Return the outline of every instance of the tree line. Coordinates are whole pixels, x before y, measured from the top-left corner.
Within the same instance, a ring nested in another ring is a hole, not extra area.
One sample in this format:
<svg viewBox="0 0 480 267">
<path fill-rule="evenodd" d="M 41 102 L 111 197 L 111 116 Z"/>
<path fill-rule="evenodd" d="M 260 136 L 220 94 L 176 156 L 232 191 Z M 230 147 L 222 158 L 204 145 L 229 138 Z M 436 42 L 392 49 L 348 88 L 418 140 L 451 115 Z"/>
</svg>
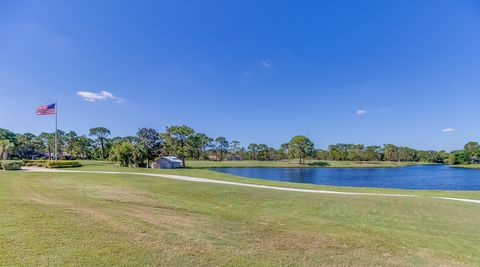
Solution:
<svg viewBox="0 0 480 267">
<path fill-rule="evenodd" d="M 276 148 L 263 144 L 253 143 L 243 147 L 237 139 L 230 141 L 223 137 L 212 138 L 185 125 L 166 127 L 165 131 L 161 132 L 151 128 L 140 128 L 135 136 L 112 137 L 110 130 L 104 127 L 91 128 L 88 135 L 79 135 L 73 131 L 66 132 L 61 130 L 57 130 L 58 144 L 57 151 L 60 159 L 98 159 L 118 161 L 123 166 L 145 167 L 161 156 L 176 156 L 182 160 L 184 165 L 186 159 L 205 160 L 253 160 L 268 161 L 297 160 L 301 163 L 311 160 L 360 161 L 408 161 L 459 164 L 477 163 L 480 159 L 480 145 L 476 142 L 471 142 L 465 145 L 464 149 L 451 152 L 431 150 L 427 151 L 389 144 L 381 146 L 365 146 L 361 144 L 332 144 L 326 149 L 316 149 L 313 142 L 309 138 L 300 135 L 292 137 L 289 141 Z M 51 158 L 55 155 L 55 133 L 42 132 L 38 136 L 31 133 L 18 134 L 8 130 L 0 128 L 0 158 L 22 159 Z"/>
</svg>

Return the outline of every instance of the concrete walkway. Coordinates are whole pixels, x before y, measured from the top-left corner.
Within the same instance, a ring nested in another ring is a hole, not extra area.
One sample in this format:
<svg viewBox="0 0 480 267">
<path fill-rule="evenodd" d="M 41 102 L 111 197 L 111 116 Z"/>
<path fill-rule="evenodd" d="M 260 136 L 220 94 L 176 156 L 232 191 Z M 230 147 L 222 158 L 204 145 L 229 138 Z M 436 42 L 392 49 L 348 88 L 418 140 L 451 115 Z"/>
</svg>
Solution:
<svg viewBox="0 0 480 267">
<path fill-rule="evenodd" d="M 30 172 L 45 172 L 68 173 L 81 173 L 104 174 L 134 175 L 157 177 L 178 180 L 193 182 L 208 183 L 220 184 L 267 189 L 286 191 L 309 193 L 327 194 L 346 195 L 355 195 L 376 196 L 399 197 L 421 197 L 416 195 L 402 194 L 394 194 L 372 193 L 349 192 L 322 190 L 309 189 L 291 188 L 274 186 L 251 184 L 218 180 L 186 176 L 163 174 L 145 173 L 125 172 L 103 171 L 90 171 L 70 170 L 52 169 L 33 167 L 23 167 L 22 170 Z M 472 199 L 455 198 L 447 197 L 438 197 L 432 196 L 431 198 L 455 201 L 474 203 L 480 204 L 480 200 Z"/>
</svg>

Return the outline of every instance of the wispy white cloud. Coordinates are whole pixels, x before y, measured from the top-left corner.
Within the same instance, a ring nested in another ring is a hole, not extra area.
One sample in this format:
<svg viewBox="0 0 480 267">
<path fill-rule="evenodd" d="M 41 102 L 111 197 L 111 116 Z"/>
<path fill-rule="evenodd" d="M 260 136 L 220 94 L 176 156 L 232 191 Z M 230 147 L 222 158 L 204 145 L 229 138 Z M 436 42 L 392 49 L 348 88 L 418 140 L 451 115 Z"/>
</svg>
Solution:
<svg viewBox="0 0 480 267">
<path fill-rule="evenodd" d="M 262 61 L 261 64 L 262 66 L 267 68 L 272 66 L 271 65 L 271 64 L 266 61 Z"/>
<path fill-rule="evenodd" d="M 253 75 L 249 72 L 246 72 L 241 75 L 245 78 L 248 78 L 252 76 Z"/>
<path fill-rule="evenodd" d="M 115 96 L 111 93 L 107 91 L 102 91 L 98 93 L 95 92 L 79 91 L 78 90 L 77 95 L 82 97 L 85 100 L 89 102 L 95 102 L 99 100 L 113 100 L 117 102 L 117 103 L 121 103 L 125 101 L 124 100 L 120 98 Z"/>
<path fill-rule="evenodd" d="M 451 128 L 445 128 L 441 130 L 441 132 L 445 133 L 452 132 L 453 132 L 457 129 Z"/>
<path fill-rule="evenodd" d="M 360 109 L 356 111 L 356 114 L 360 116 L 363 115 L 367 114 L 368 112 L 369 111 L 362 109 Z"/>
</svg>

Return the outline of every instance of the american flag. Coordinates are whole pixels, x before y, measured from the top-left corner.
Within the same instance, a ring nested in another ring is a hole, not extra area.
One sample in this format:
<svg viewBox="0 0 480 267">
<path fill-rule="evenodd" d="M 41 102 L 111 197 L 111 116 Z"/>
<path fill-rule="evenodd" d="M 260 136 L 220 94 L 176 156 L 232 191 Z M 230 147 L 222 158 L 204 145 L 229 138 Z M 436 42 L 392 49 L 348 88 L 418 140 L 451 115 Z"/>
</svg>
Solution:
<svg viewBox="0 0 480 267">
<path fill-rule="evenodd" d="M 55 104 L 45 105 L 44 105 L 37 107 L 36 111 L 36 115 L 51 115 L 56 114 L 56 104 L 54 103 Z"/>
</svg>

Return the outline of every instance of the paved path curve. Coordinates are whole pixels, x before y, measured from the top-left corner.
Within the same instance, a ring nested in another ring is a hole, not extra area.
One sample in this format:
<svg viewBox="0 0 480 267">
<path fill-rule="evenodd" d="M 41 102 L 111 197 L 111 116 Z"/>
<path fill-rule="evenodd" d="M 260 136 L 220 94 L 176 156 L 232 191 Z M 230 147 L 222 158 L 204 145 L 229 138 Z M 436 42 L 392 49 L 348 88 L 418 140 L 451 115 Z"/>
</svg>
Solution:
<svg viewBox="0 0 480 267">
<path fill-rule="evenodd" d="M 247 187 L 270 189 L 276 190 L 297 192 L 312 193 L 326 194 L 349 195 L 381 196 L 394 197 L 419 197 L 418 195 L 400 194 L 369 193 L 353 192 L 332 191 L 324 190 L 292 188 L 273 186 L 252 184 L 226 181 L 186 176 L 163 174 L 145 173 L 125 172 L 103 171 L 90 171 L 68 170 L 50 169 L 34 167 L 23 167 L 21 170 L 33 172 L 46 172 L 69 173 L 82 173 L 105 174 L 135 175 L 157 177 L 178 180 L 193 182 L 210 183 L 231 185 Z M 431 198 L 455 201 L 474 203 L 480 204 L 480 200 L 472 199 L 455 198 L 447 197 L 438 197 L 432 196 Z"/>
</svg>

